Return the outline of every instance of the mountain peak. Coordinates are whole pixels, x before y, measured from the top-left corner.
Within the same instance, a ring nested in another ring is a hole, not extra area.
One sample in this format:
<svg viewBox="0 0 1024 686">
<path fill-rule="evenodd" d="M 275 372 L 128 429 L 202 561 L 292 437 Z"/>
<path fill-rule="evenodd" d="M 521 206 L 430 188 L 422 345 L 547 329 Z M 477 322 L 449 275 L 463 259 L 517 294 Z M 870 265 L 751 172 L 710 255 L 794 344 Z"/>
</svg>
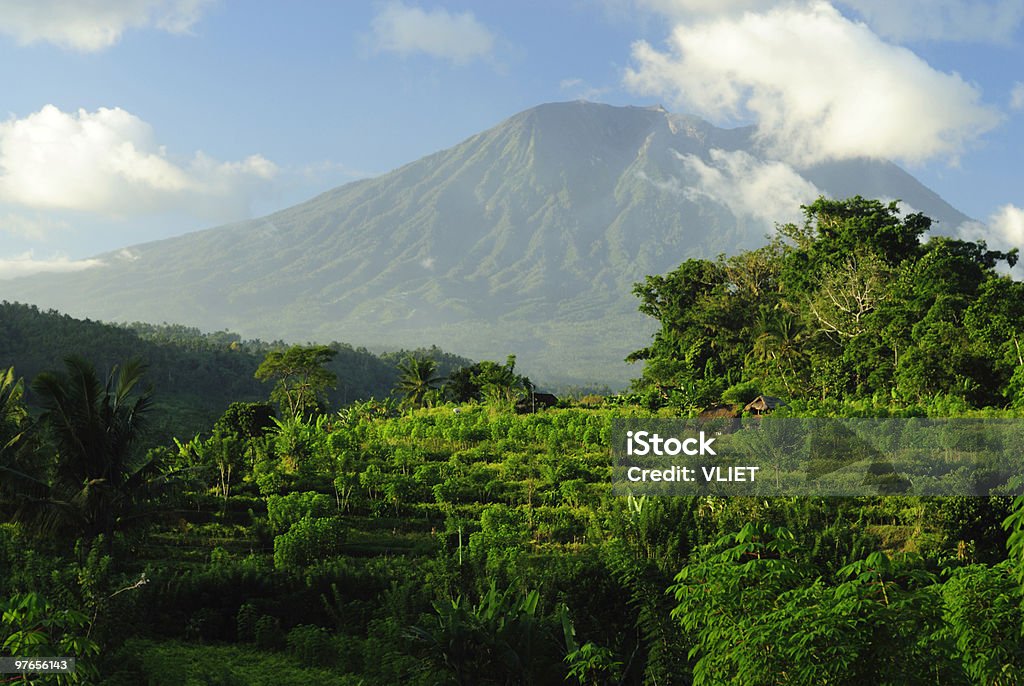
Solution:
<svg viewBox="0 0 1024 686">
<path fill-rule="evenodd" d="M 76 273 L 30 277 L 7 282 L 5 295 L 77 315 L 116 321 L 171 321 L 216 331 L 226 328 L 267 339 L 343 341 L 358 345 L 419 347 L 432 344 L 480 359 L 499 359 L 516 352 L 525 370 L 539 380 L 623 384 L 632 371 L 621 359 L 646 344 L 652 326 L 638 312 L 631 286 L 648 274 L 665 273 L 689 257 L 710 257 L 761 244 L 777 217 L 762 216 L 771 211 L 751 200 L 750 190 L 766 196 L 775 208 L 781 202 L 758 184 L 779 177 L 779 163 L 760 158 L 749 128 L 721 129 L 694 115 L 669 113 L 663 106 L 634 107 L 575 101 L 544 104 L 524 111 L 456 145 L 378 177 L 348 184 L 273 215 L 132 248 L 133 261 L 104 255 L 105 266 Z M 782 174 L 800 190 L 832 194 L 901 197 L 919 211 L 956 218 L 956 212 L 895 165 L 865 160 Z M 787 211 L 815 198 L 800 196 Z"/>
</svg>

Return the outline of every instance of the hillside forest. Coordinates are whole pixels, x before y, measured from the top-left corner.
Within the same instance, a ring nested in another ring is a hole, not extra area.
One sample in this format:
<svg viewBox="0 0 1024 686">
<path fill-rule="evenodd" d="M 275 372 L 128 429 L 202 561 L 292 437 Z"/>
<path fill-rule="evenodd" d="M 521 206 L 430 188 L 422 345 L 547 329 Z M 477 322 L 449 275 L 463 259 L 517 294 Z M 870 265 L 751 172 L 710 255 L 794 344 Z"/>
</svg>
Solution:
<svg viewBox="0 0 1024 686">
<path fill-rule="evenodd" d="M 261 343 L 169 325 L 111 326 L 4 302 L 0 318 L 0 657 L 76 657 L 74 673 L 20 672 L 0 675 L 0 683 L 184 686 L 451 684 L 1010 685 L 1024 683 L 1024 480 L 1009 481 L 985 497 L 886 495 L 851 497 L 638 496 L 613 494 L 609 434 L 616 418 L 694 417 L 709 409 L 735 414 L 759 394 L 784 400 L 769 417 L 1020 418 L 1024 408 L 1024 285 L 1007 275 L 1018 254 L 929 233 L 930 219 L 890 203 L 859 198 L 814 201 L 801 225 L 781 225 L 768 246 L 729 257 L 686 261 L 669 274 L 649 276 L 634 287 L 640 310 L 658 323 L 650 344 L 629 357 L 643 369 L 630 390 L 616 394 L 542 395 L 516 368 L 516 356 L 474 362 L 431 347 L 380 356 L 344 345 Z"/>
</svg>

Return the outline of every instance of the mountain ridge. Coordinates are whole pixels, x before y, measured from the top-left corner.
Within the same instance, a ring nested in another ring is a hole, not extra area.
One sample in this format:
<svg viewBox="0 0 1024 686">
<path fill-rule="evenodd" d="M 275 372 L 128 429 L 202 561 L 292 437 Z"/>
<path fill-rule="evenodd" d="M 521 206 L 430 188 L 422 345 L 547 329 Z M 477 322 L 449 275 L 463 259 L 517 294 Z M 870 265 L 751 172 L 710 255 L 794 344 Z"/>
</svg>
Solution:
<svg viewBox="0 0 1024 686">
<path fill-rule="evenodd" d="M 968 219 L 890 162 L 864 160 L 827 163 L 797 172 L 758 156 L 754 128 L 721 129 L 693 115 L 675 114 L 658 107 L 619 107 L 578 102 L 540 104 L 454 145 L 374 178 L 355 181 L 261 218 L 229 224 L 100 255 L 106 266 L 69 274 L 23 277 L 4 284 L 13 296 L 73 314 L 117 321 L 170 321 L 212 330 L 228 327 L 246 336 L 300 340 L 341 340 L 378 348 L 435 344 L 478 359 L 502 359 L 506 353 L 518 353 L 525 372 L 560 383 L 582 381 L 623 385 L 633 371 L 620 360 L 647 341 L 653 326 L 638 313 L 630 288 L 647 274 L 664 273 L 689 257 L 709 257 L 763 244 L 766 225 L 723 204 L 702 181 L 727 177 L 733 162 L 834 195 L 897 196 L 947 225 Z M 743 192 L 742 177 L 733 186 Z"/>
</svg>

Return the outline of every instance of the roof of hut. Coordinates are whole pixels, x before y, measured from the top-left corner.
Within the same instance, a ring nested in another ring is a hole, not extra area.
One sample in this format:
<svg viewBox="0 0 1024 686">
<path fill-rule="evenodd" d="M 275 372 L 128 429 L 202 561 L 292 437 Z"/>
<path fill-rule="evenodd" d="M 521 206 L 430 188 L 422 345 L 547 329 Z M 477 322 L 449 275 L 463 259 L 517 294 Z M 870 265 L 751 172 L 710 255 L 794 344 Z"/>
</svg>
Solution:
<svg viewBox="0 0 1024 686">
<path fill-rule="evenodd" d="M 760 395 L 745 406 L 743 411 L 754 411 L 761 412 L 770 411 L 787 404 L 779 398 L 771 396 Z"/>
</svg>

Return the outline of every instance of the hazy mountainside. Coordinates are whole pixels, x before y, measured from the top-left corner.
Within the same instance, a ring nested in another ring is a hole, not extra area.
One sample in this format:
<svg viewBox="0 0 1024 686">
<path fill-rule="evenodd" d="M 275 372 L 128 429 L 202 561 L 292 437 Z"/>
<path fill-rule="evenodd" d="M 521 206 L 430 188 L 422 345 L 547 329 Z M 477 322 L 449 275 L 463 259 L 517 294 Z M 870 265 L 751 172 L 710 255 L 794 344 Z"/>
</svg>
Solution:
<svg viewBox="0 0 1024 686">
<path fill-rule="evenodd" d="M 436 345 L 477 358 L 499 359 L 517 352 L 522 368 L 540 382 L 588 381 L 618 384 L 637 373 L 621 359 L 646 343 L 654 325 L 637 312 L 631 286 L 648 274 L 664 273 L 690 257 L 712 257 L 761 244 L 775 217 L 764 217 L 764 198 L 776 199 L 791 190 L 800 202 L 811 202 L 817 189 L 837 198 L 857 194 L 900 198 L 950 229 L 967 219 L 892 163 L 876 161 L 835 162 L 799 172 L 759 157 L 752 128 L 723 130 L 695 117 L 668 113 L 660 108 L 618 107 L 578 102 L 544 105 L 525 111 L 459 144 L 381 176 L 345 185 L 275 214 L 103 255 L 105 266 L 70 274 L 29 276 L 0 285 L 3 298 L 26 301 L 78 315 L 117 321 L 171 321 L 212 330 L 231 328 L 246 336 L 303 341 L 345 340 L 358 345 L 385 347 Z"/>
</svg>

